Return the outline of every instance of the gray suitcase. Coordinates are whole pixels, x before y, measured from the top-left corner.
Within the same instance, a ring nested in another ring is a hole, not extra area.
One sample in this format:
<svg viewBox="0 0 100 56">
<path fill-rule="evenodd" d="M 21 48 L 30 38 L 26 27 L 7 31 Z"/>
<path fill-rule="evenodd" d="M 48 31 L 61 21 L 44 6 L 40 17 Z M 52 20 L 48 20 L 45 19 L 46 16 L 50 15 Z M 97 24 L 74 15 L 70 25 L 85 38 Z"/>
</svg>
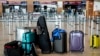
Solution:
<svg viewBox="0 0 100 56">
<path fill-rule="evenodd" d="M 58 15 L 55 23 L 55 28 L 52 33 L 53 41 L 53 51 L 57 53 L 63 53 L 67 52 L 67 32 L 61 28 L 61 24 L 62 26 L 61 21 L 62 15 Z M 61 17 L 59 20 L 58 17 Z"/>
<path fill-rule="evenodd" d="M 53 36 L 54 40 L 53 38 L 54 42 L 53 40 L 53 48 L 54 52 L 60 53 L 64 53 L 67 52 L 67 35 L 66 34 L 68 33 L 64 32 L 59 32 L 59 36 L 57 35 L 58 36 Z M 52 35 L 57 34 L 53 32 Z"/>
</svg>

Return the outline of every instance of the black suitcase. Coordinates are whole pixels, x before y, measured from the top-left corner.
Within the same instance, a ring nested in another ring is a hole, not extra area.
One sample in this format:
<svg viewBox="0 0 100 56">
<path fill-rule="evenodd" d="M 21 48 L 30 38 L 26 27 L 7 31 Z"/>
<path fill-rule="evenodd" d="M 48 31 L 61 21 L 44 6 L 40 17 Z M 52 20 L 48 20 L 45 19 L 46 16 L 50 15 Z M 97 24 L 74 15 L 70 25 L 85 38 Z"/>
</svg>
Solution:
<svg viewBox="0 0 100 56">
<path fill-rule="evenodd" d="M 53 41 L 53 48 L 54 52 L 60 53 L 64 53 L 67 52 L 67 42 L 66 44 L 67 40 L 67 34 L 64 30 L 56 28 L 52 33 Z"/>
<path fill-rule="evenodd" d="M 23 55 L 23 51 L 21 47 L 18 45 L 18 41 L 11 41 L 13 42 L 6 43 L 4 46 L 4 56 L 22 56 Z"/>
<path fill-rule="evenodd" d="M 45 18 L 44 16 L 40 16 L 37 22 L 37 26 L 39 29 L 40 30 L 38 35 L 39 37 L 39 46 L 42 52 L 42 53 L 47 54 L 47 53 L 51 53 L 51 44 L 48 31 Z"/>
</svg>

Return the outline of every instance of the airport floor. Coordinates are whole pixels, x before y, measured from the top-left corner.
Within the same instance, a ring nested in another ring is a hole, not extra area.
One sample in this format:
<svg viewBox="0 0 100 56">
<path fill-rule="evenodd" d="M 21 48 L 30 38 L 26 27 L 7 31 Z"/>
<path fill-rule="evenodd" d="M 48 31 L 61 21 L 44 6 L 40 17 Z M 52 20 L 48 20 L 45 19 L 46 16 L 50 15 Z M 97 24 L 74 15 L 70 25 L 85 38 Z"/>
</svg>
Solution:
<svg viewBox="0 0 100 56">
<path fill-rule="evenodd" d="M 89 31 L 88 27 L 89 29 L 89 24 L 90 23 L 86 22 L 86 28 L 85 32 L 86 32 L 84 39 L 84 52 L 83 53 L 77 52 L 78 53 L 74 52 L 69 52 L 69 51 L 68 47 L 67 47 L 67 53 L 61 54 L 57 53 L 45 54 L 41 54 L 40 48 L 39 50 L 37 47 L 37 52 L 39 56 L 100 56 L 100 48 L 94 49 L 89 47 L 89 40 L 90 36 Z M 7 25 L 6 22 L 0 22 L 0 56 L 4 56 L 3 53 L 3 47 L 6 42 L 13 41 L 15 38 L 15 28 L 16 30 L 15 26 L 18 24 L 20 24 L 17 26 L 21 27 L 21 23 L 19 23 L 15 24 L 17 23 L 10 24 L 12 25 Z M 55 27 L 54 25 L 55 24 L 51 22 L 47 22 L 48 28 L 48 29 L 51 37 L 51 33 Z M 71 30 L 73 30 L 71 27 L 67 27 L 67 23 L 65 22 L 63 22 L 62 25 L 62 29 L 66 29 L 67 33 L 68 31 L 67 36 Z M 33 27 L 37 26 L 36 25 L 36 22 L 34 22 L 30 25 Z M 69 46 L 68 39 L 69 37 L 67 37 L 67 46 L 68 46 L 68 44 Z M 81 26 L 84 27 L 80 30 L 84 30 L 82 29 L 85 27 Z M 28 25 L 23 25 L 26 26 Z"/>
</svg>

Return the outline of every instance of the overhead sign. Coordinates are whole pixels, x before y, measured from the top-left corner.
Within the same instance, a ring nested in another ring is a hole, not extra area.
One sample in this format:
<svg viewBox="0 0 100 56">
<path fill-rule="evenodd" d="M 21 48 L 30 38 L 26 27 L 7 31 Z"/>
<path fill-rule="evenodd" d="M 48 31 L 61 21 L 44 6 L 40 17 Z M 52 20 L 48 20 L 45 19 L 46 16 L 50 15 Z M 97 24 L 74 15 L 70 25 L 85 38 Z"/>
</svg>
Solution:
<svg viewBox="0 0 100 56">
<path fill-rule="evenodd" d="M 38 1 L 34 1 L 33 4 L 36 5 L 40 5 L 40 2 Z"/>
<path fill-rule="evenodd" d="M 56 5 L 57 5 L 57 2 L 56 1 L 52 1 L 51 4 Z"/>
<path fill-rule="evenodd" d="M 69 2 L 69 4 L 73 5 L 77 5 L 81 4 L 81 1 L 76 1 L 74 2 Z"/>
<path fill-rule="evenodd" d="M 63 6 L 63 2 L 62 1 L 58 1 L 58 3 L 57 3 L 59 8 L 62 8 Z"/>
<path fill-rule="evenodd" d="M 63 4 L 69 4 L 69 1 L 64 1 Z"/>
<path fill-rule="evenodd" d="M 20 2 L 13 1 L 9 1 L 9 5 L 20 5 Z"/>
<path fill-rule="evenodd" d="M 7 3 L 7 0 L 0 0 L 1 3 Z"/>
<path fill-rule="evenodd" d="M 22 5 L 27 5 L 27 2 L 26 1 L 22 1 L 21 4 Z"/>
</svg>

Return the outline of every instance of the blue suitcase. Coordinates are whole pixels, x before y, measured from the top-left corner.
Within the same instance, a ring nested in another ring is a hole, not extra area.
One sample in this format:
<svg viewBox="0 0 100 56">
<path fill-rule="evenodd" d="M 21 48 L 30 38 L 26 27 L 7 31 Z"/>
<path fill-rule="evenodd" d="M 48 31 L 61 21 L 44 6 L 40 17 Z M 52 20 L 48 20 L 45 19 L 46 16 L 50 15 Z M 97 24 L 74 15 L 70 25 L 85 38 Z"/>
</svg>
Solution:
<svg viewBox="0 0 100 56">
<path fill-rule="evenodd" d="M 83 32 L 79 30 L 74 30 L 76 31 L 71 31 L 69 35 L 69 47 L 70 51 L 78 51 L 83 52 L 84 50 L 84 33 Z"/>
</svg>

